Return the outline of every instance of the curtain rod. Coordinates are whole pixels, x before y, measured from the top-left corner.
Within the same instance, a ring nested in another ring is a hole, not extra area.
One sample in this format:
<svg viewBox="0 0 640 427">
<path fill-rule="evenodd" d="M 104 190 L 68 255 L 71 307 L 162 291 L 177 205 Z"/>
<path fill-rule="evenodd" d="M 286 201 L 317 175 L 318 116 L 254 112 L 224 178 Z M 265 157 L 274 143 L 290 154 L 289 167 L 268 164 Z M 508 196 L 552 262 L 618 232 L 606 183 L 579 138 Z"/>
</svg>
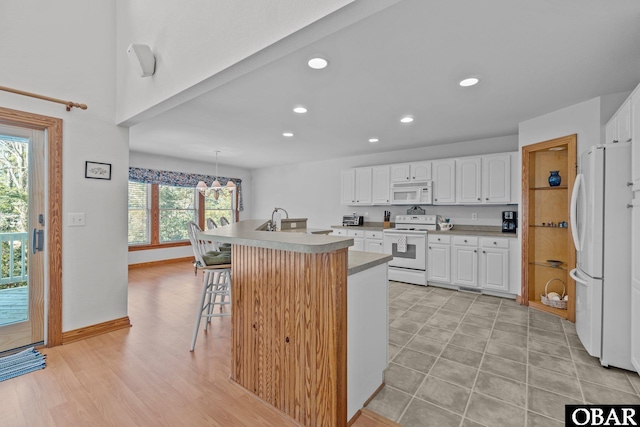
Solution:
<svg viewBox="0 0 640 427">
<path fill-rule="evenodd" d="M 84 110 L 88 109 L 86 104 L 75 103 L 71 101 L 65 101 L 60 99 L 49 97 L 28 92 L 10 88 L 2 86 L 0 86 L 0 90 L 22 95 L 36 98 L 56 103 L 62 104 L 66 106 L 66 111 L 70 111 L 72 107 L 79 108 Z"/>
</svg>

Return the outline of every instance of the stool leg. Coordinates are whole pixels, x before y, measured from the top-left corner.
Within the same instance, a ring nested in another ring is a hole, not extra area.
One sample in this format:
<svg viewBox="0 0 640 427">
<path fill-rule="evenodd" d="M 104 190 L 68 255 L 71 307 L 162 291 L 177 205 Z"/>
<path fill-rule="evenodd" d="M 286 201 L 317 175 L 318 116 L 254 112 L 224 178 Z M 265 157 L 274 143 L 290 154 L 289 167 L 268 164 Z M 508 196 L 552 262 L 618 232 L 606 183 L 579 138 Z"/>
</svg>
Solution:
<svg viewBox="0 0 640 427">
<path fill-rule="evenodd" d="M 205 299 L 207 295 L 207 291 L 209 286 L 209 280 L 211 272 L 208 271 L 204 271 L 203 284 L 203 288 L 198 309 L 195 326 L 190 351 L 193 352 L 194 350 L 198 332 L 203 310 L 204 310 Z"/>
<path fill-rule="evenodd" d="M 207 286 L 207 299 L 206 312 L 205 316 L 207 317 L 204 329 L 206 332 L 211 321 L 211 317 L 215 303 L 216 296 L 215 291 L 219 280 L 220 272 L 216 271 L 212 271 L 210 274 L 210 280 Z"/>
</svg>

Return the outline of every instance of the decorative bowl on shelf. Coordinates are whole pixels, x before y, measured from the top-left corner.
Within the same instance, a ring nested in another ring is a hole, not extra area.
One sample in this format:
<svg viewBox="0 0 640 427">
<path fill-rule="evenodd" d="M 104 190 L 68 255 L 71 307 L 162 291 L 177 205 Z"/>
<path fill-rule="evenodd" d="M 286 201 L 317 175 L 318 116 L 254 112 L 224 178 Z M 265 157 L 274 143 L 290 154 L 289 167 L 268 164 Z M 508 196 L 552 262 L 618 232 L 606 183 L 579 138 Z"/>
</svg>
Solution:
<svg viewBox="0 0 640 427">
<path fill-rule="evenodd" d="M 557 260 L 546 260 L 547 263 L 552 267 L 558 267 L 562 265 L 563 263 L 563 261 Z"/>
</svg>

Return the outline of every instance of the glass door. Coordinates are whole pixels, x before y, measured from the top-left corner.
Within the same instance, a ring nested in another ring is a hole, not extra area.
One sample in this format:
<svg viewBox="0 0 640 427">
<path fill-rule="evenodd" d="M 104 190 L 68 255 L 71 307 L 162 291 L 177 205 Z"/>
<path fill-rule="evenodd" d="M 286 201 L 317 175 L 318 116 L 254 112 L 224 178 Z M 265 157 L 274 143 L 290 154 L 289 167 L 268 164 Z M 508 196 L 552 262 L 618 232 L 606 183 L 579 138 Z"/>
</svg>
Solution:
<svg viewBox="0 0 640 427">
<path fill-rule="evenodd" d="M 44 179 L 45 173 L 44 160 L 44 132 L 5 125 L 0 125 L 0 320 L 0 352 L 44 341 L 44 231 L 45 221 L 44 212 L 45 192 Z"/>
</svg>

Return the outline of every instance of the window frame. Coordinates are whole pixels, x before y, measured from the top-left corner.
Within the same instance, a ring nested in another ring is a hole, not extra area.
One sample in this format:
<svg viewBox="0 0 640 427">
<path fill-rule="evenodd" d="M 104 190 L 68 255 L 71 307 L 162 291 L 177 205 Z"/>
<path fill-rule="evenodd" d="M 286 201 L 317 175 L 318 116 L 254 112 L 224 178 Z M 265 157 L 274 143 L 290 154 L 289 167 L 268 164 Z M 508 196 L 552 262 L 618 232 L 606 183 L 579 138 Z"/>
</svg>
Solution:
<svg viewBox="0 0 640 427">
<path fill-rule="evenodd" d="M 176 247 L 190 246 L 189 240 L 160 243 L 160 229 L 159 184 L 146 184 L 151 187 L 150 196 L 151 209 L 150 210 L 150 244 L 128 244 L 128 252 Z M 202 194 L 198 194 L 197 201 L 196 214 L 200 228 L 205 230 L 205 199 Z M 239 222 L 239 203 L 237 195 L 234 199 L 234 206 L 232 207 L 233 215 L 232 222 Z"/>
</svg>

